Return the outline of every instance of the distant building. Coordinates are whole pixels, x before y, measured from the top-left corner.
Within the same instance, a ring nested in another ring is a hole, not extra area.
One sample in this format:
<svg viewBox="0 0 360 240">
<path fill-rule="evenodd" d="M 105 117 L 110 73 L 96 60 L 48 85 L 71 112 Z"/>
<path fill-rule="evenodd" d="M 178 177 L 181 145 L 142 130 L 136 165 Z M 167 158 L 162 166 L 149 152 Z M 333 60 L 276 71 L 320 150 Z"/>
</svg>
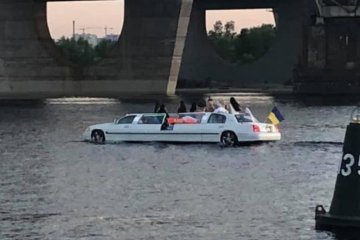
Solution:
<svg viewBox="0 0 360 240">
<path fill-rule="evenodd" d="M 99 39 L 98 39 L 97 35 L 93 34 L 75 34 L 75 39 L 76 41 L 80 39 L 81 38 L 87 41 L 88 41 L 89 44 L 94 47 L 99 43 Z"/>
<path fill-rule="evenodd" d="M 115 34 L 109 34 L 107 35 L 102 39 L 113 41 L 111 42 L 117 42 L 119 38 L 119 35 Z"/>
</svg>

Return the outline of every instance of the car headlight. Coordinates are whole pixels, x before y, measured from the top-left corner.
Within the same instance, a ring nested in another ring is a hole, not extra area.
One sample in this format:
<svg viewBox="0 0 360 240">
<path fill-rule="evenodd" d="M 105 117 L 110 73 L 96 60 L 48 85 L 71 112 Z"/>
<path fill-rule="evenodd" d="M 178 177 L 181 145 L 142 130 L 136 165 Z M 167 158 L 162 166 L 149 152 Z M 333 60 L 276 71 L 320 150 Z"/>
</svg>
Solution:
<svg viewBox="0 0 360 240">
<path fill-rule="evenodd" d="M 90 132 L 91 128 L 89 127 L 87 127 L 85 131 L 86 132 Z"/>
</svg>

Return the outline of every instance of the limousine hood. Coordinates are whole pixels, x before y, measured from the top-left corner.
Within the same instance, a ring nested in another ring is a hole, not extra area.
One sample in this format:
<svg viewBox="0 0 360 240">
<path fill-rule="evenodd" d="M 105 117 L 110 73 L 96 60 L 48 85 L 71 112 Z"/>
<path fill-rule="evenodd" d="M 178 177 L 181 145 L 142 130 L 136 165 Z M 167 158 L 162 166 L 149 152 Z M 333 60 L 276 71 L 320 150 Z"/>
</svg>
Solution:
<svg viewBox="0 0 360 240">
<path fill-rule="evenodd" d="M 114 125 L 114 123 L 104 123 L 100 124 L 92 125 L 89 127 L 91 130 L 96 129 L 100 129 L 100 130 L 108 128 Z"/>
</svg>

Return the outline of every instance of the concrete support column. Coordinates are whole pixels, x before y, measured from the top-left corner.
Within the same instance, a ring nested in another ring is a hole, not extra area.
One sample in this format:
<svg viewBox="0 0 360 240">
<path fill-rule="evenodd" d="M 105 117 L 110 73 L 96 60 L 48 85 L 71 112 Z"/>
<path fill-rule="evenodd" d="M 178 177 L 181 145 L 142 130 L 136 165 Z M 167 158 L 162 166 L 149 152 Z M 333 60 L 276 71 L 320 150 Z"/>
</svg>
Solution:
<svg viewBox="0 0 360 240">
<path fill-rule="evenodd" d="M 326 64 L 326 38 L 325 29 L 323 25 L 318 25 L 310 27 L 309 26 L 308 41 L 307 39 L 308 46 L 304 46 L 307 47 L 307 65 L 309 68 L 318 69 L 324 69 Z"/>
<path fill-rule="evenodd" d="M 294 68 L 298 64 L 300 56 L 302 52 L 303 24 L 305 16 L 303 15 L 304 1 L 296 1 L 260 2 L 269 7 L 269 2 L 273 4 L 277 17 L 277 35 L 274 41 L 273 45 L 265 55 L 251 64 L 238 64 L 229 62 L 218 55 L 214 47 L 207 36 L 205 14 L 207 5 L 205 1 L 199 0 L 195 0 L 193 5 L 190 25 L 186 43 L 182 66 L 179 79 L 179 83 L 186 83 L 187 86 L 201 86 L 230 87 L 242 87 L 257 88 L 283 86 L 292 82 Z M 240 5 L 243 1 L 238 1 L 236 6 Z M 220 0 L 218 3 L 220 9 L 222 3 Z"/>
<path fill-rule="evenodd" d="M 74 96 L 105 97 L 140 97 L 144 95 L 159 95 L 174 94 L 182 57 L 193 0 L 125 0 L 125 18 L 123 30 L 119 41 L 108 57 L 93 66 L 85 67 L 75 66 L 65 60 L 51 38 L 47 25 L 46 6 L 46 0 L 1 0 L 0 7 L 0 98 L 36 98 Z"/>
<path fill-rule="evenodd" d="M 52 41 L 48 32 L 46 20 L 46 2 L 30 0 L 6 0 L 0 2 L 0 93 L 0 97 L 20 98 L 35 98 L 45 93 L 51 95 L 54 91 L 54 87 L 49 81 L 54 80 L 58 80 L 66 78 L 67 72 L 65 68 L 58 66 L 54 58 L 50 56 L 46 46 L 42 43 Z M 45 42 L 45 36 L 47 36 L 47 40 Z"/>
<path fill-rule="evenodd" d="M 192 12 L 193 0 L 183 0 L 182 3 L 178 23 L 176 36 L 173 56 L 171 66 L 168 83 L 167 91 L 167 95 L 174 95 L 176 88 L 179 75 L 186 40 L 187 36 L 191 13 Z"/>
<path fill-rule="evenodd" d="M 0 81 L 5 81 L 6 74 L 5 71 L 5 64 L 4 60 L 0 59 Z"/>
<path fill-rule="evenodd" d="M 115 81 L 119 82 L 112 88 L 120 93 L 129 94 L 141 94 L 170 95 L 174 94 L 183 52 L 191 10 L 193 0 L 158 0 L 154 1 L 144 0 L 125 0 L 125 17 L 123 30 L 118 43 L 107 58 L 106 58 L 95 67 L 85 71 L 85 78 L 103 80 L 104 83 Z"/>
</svg>

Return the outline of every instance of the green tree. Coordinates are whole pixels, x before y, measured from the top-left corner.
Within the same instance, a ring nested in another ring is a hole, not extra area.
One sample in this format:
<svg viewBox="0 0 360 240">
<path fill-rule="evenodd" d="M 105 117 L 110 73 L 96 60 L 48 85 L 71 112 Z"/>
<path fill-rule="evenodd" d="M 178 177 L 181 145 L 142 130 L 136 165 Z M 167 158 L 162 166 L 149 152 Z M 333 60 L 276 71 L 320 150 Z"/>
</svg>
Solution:
<svg viewBox="0 0 360 240">
<path fill-rule="evenodd" d="M 88 66 L 94 63 L 100 59 L 106 56 L 106 55 L 115 44 L 115 43 L 110 40 L 102 40 L 98 45 L 94 47 L 90 45 L 88 41 L 82 38 L 76 40 L 73 38 L 68 38 L 62 37 L 55 43 L 60 49 L 65 59 L 66 59 L 79 66 Z"/>
<path fill-rule="evenodd" d="M 216 40 L 222 37 L 223 33 L 223 26 L 221 21 L 216 21 L 214 25 L 213 26 L 213 30 L 210 30 L 208 34 L 209 38 L 212 40 Z"/>
<path fill-rule="evenodd" d="M 225 24 L 225 26 L 224 37 L 233 39 L 235 35 L 236 37 L 235 27 L 235 23 L 234 21 L 230 21 Z"/>
<path fill-rule="evenodd" d="M 82 38 L 79 38 L 78 40 L 63 37 L 57 41 L 56 44 L 60 49 L 63 53 L 64 57 L 75 64 L 82 66 L 87 66 L 93 64 L 95 59 L 95 52 L 93 47 L 87 41 Z"/>
<path fill-rule="evenodd" d="M 234 21 L 227 22 L 224 27 L 222 22 L 217 20 L 213 27 L 213 28 L 214 29 L 209 31 L 208 35 L 210 39 L 213 43 L 219 54 L 224 58 L 228 58 L 232 59 L 234 56 L 235 50 L 234 52 L 234 47 L 233 40 L 236 35 L 234 31 L 235 27 L 235 25 Z"/>
<path fill-rule="evenodd" d="M 236 34 L 235 30 L 235 25 L 234 21 L 227 22 L 224 27 L 221 21 L 217 21 L 214 26 L 214 29 L 209 31 L 208 35 L 210 40 L 212 41 L 218 53 L 224 58 L 234 63 L 251 63 L 255 61 L 265 54 L 271 47 L 276 34 L 276 30 L 274 26 L 270 24 L 265 24 L 261 26 L 248 29 L 246 28 L 241 30 L 240 34 Z"/>
<path fill-rule="evenodd" d="M 104 58 L 108 53 L 111 48 L 113 48 L 116 43 L 108 39 L 102 39 L 95 47 L 96 56 L 100 58 Z"/>
</svg>

